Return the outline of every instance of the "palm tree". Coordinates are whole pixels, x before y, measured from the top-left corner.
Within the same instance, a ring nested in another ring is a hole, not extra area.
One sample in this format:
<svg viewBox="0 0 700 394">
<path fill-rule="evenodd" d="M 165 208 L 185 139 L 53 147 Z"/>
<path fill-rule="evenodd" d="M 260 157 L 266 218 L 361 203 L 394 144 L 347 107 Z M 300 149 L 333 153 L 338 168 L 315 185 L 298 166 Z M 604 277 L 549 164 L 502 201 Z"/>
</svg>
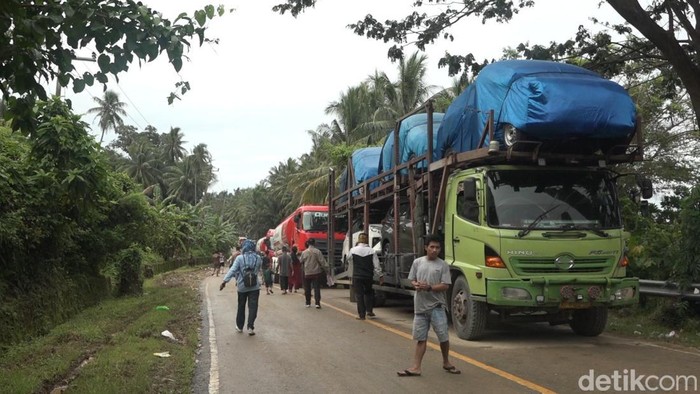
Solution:
<svg viewBox="0 0 700 394">
<path fill-rule="evenodd" d="M 168 165 L 171 165 L 184 158 L 187 152 L 183 145 L 187 141 L 183 141 L 184 134 L 181 131 L 181 127 L 171 127 L 169 133 L 163 135 L 163 158 Z"/>
<path fill-rule="evenodd" d="M 195 199 L 195 204 L 207 190 L 210 184 L 212 184 L 216 179 L 212 162 L 212 158 L 211 154 L 208 150 L 206 144 L 199 144 L 193 148 L 191 157 L 193 161 L 194 173 Z"/>
<path fill-rule="evenodd" d="M 120 101 L 118 94 L 110 90 L 106 90 L 104 96 L 104 98 L 94 97 L 94 101 L 98 103 L 97 107 L 92 108 L 87 111 L 88 114 L 96 114 L 95 119 L 99 118 L 99 126 L 102 131 L 101 137 L 99 143 L 101 144 L 106 131 L 111 129 L 116 131 L 118 126 L 123 125 L 123 119 L 120 117 L 127 114 L 124 108 L 126 104 Z"/>
<path fill-rule="evenodd" d="M 276 166 L 270 169 L 267 179 L 270 186 L 270 191 L 273 197 L 277 199 L 285 209 L 284 213 L 289 213 L 296 207 L 292 207 L 292 195 L 289 187 L 292 183 L 292 176 L 299 171 L 299 164 L 294 158 L 288 158 L 286 162 L 281 162 Z"/>
<path fill-rule="evenodd" d="M 187 156 L 185 159 L 168 168 L 165 175 L 164 179 L 167 185 L 169 191 L 169 195 L 174 197 L 181 201 L 194 204 L 196 199 L 195 182 L 196 177 L 193 162 L 192 156 Z"/>
<path fill-rule="evenodd" d="M 372 115 L 377 108 L 378 102 L 373 97 L 373 93 L 368 83 L 363 82 L 360 85 L 348 88 L 346 92 L 342 93 L 338 101 L 331 102 L 325 110 L 326 114 L 335 115 L 336 119 L 332 121 L 330 128 L 333 140 L 339 142 L 351 143 L 356 136 L 366 134 L 365 130 L 372 119 Z"/>
<path fill-rule="evenodd" d="M 146 142 L 142 142 L 130 145 L 127 149 L 127 153 L 130 159 L 121 166 L 120 170 L 125 172 L 133 179 L 137 182 L 146 187 L 159 183 L 161 172 L 159 168 L 159 162 L 156 157 L 154 147 Z"/>
<path fill-rule="evenodd" d="M 193 149 L 193 153 L 169 168 L 166 173 L 165 180 L 170 194 L 175 196 L 179 199 L 196 205 L 201 199 L 210 185 L 216 178 L 213 171 L 212 161 L 212 157 L 205 144 L 199 144 Z"/>
<path fill-rule="evenodd" d="M 424 82 L 426 71 L 426 56 L 415 53 L 406 60 L 401 59 L 398 69 L 399 76 L 397 82 L 391 82 L 386 74 L 377 71 L 361 84 L 350 88 L 340 96 L 339 100 L 330 103 L 326 109 L 326 114 L 333 114 L 337 117 L 330 125 L 322 124 L 314 131 L 308 131 L 312 138 L 312 151 L 301 157 L 299 171 L 290 177 L 291 181 L 288 186 L 293 195 L 292 204 L 305 203 L 322 203 L 327 201 L 329 167 L 341 169 L 347 162 L 339 159 L 343 152 L 338 148 L 344 143 L 349 155 L 353 148 L 352 144 L 364 139 L 369 143 L 380 141 L 394 124 L 397 119 L 421 105 L 428 97 L 431 87 Z M 340 171 L 336 171 L 336 176 L 340 176 Z"/>
<path fill-rule="evenodd" d="M 397 110 L 400 111 L 399 115 L 405 114 L 416 108 L 424 102 L 428 97 L 431 87 L 425 84 L 426 67 L 427 55 L 419 55 L 417 51 L 407 60 L 401 59 L 399 63 L 399 73 L 398 80 L 394 83 L 395 91 L 389 103 Z"/>
<path fill-rule="evenodd" d="M 301 156 L 299 160 L 300 164 L 297 171 L 289 177 L 288 188 L 292 195 L 292 200 L 289 206 L 301 204 L 321 204 L 327 202 L 328 190 L 329 168 L 340 168 L 347 163 L 347 156 L 351 153 L 352 147 L 345 146 L 347 154 L 343 158 L 337 155 L 343 145 L 336 144 L 332 138 L 333 134 L 327 125 L 320 125 L 317 129 L 307 131 L 312 140 L 312 147 L 310 152 Z"/>
</svg>

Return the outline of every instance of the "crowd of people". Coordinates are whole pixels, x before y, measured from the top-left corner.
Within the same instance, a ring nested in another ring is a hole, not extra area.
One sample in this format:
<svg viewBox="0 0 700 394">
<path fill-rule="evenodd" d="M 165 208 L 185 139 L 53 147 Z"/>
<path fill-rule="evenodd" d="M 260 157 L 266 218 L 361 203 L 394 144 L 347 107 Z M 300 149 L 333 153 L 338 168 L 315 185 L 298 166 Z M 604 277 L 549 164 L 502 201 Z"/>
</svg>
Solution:
<svg viewBox="0 0 700 394">
<path fill-rule="evenodd" d="M 265 287 L 267 296 L 273 294 L 273 271 L 278 275 L 282 296 L 294 292 L 303 284 L 305 307 L 311 308 L 312 290 L 315 309 L 321 309 L 321 283 L 329 271 L 329 265 L 320 250 L 316 248 L 314 239 L 308 239 L 306 249 L 300 254 L 296 246 L 292 246 L 291 252 L 285 244 L 277 256 L 267 244 L 257 252 L 255 242 L 242 238 L 239 245 L 229 259 L 231 266 L 220 286 L 221 291 L 232 278 L 236 280 L 238 302 L 235 331 L 242 333 L 245 324 L 248 335 L 255 335 L 255 328 L 261 284 Z M 452 374 L 462 373 L 449 361 L 449 344 L 446 293 L 452 283 L 448 264 L 439 257 L 441 242 L 439 237 L 430 235 L 425 238 L 425 255 L 414 260 L 408 276 L 415 289 L 414 301 L 413 338 L 416 342 L 411 366 L 396 373 L 400 377 L 420 376 L 422 360 L 427 348 L 428 331 L 432 327 L 438 338 L 443 359 L 443 370 Z M 373 310 L 374 295 L 372 288 L 375 276 L 383 284 L 383 275 L 376 252 L 369 246 L 367 234 L 361 233 L 358 238 L 358 242 L 350 251 L 350 257 L 353 268 L 353 290 L 356 296 L 358 320 L 376 316 Z M 223 253 L 217 252 L 212 255 L 213 275 L 218 275 L 226 260 Z M 277 264 L 273 268 L 273 257 L 277 257 Z M 246 325 L 246 305 L 249 310 Z"/>
<path fill-rule="evenodd" d="M 269 245 L 263 242 L 257 252 L 255 242 L 242 237 L 230 257 L 226 259 L 223 252 L 215 252 L 212 256 L 212 276 L 218 276 L 227 261 L 231 264 L 220 286 L 221 291 L 234 278 L 236 283 L 238 296 L 238 305 L 235 330 L 242 333 L 245 325 L 249 335 L 255 335 L 255 321 L 257 316 L 258 304 L 261 287 L 265 287 L 266 295 L 273 295 L 274 274 L 278 276 L 282 295 L 297 293 L 303 285 L 307 309 L 310 305 L 312 289 L 316 308 L 321 309 L 321 281 L 329 270 L 329 266 L 323 255 L 315 246 L 315 241 L 311 238 L 306 244 L 306 249 L 300 254 L 296 245 L 291 247 L 291 252 L 285 244 L 277 256 Z M 246 305 L 248 310 L 248 319 L 246 324 Z M 249 280 L 248 275 L 256 278 Z M 277 264 L 273 264 L 275 256 Z"/>
</svg>

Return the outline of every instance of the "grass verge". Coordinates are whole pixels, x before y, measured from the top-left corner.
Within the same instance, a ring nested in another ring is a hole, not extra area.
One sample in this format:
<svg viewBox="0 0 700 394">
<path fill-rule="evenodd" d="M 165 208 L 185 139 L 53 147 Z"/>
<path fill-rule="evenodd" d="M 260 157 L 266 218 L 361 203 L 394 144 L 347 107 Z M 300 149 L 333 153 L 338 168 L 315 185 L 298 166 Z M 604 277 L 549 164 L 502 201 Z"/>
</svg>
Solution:
<svg viewBox="0 0 700 394">
<path fill-rule="evenodd" d="M 669 344 L 692 348 L 700 349 L 700 314 L 694 305 L 686 302 L 679 302 L 668 299 L 654 299 L 642 305 L 636 305 L 632 307 L 611 311 L 606 332 L 628 337 L 641 339 L 652 342 Z"/>
<path fill-rule="evenodd" d="M 195 367 L 195 356 L 199 341 L 200 317 L 200 298 L 198 287 L 206 271 L 199 267 L 181 269 L 160 275 L 144 282 L 144 296 L 108 300 L 84 311 L 69 321 L 55 328 L 46 336 L 8 348 L 0 356 L 0 391 L 15 393 L 47 393 L 56 388 L 67 387 L 71 393 L 151 393 L 155 392 L 190 393 Z M 160 334 L 167 329 L 175 336 L 176 342 Z M 170 357 L 162 358 L 153 354 L 169 351 Z M 170 310 L 157 310 L 157 306 L 167 306 Z"/>
</svg>

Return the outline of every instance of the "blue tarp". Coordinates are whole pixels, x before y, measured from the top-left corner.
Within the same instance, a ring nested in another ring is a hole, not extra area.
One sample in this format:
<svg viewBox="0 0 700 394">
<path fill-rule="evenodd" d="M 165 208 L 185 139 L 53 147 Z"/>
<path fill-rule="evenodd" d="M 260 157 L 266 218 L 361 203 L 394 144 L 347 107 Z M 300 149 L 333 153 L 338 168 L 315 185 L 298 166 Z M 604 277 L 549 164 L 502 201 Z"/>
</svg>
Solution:
<svg viewBox="0 0 700 394">
<path fill-rule="evenodd" d="M 354 151 L 352 155 L 352 161 L 356 185 L 361 183 L 377 175 L 378 167 L 382 149 L 379 147 L 366 147 Z M 371 190 L 378 186 L 378 182 L 375 181 L 370 184 L 370 190 Z"/>
<path fill-rule="evenodd" d="M 428 125 L 427 114 L 422 113 L 410 116 L 402 121 L 399 130 L 399 151 L 400 163 L 404 163 L 417 156 L 423 155 L 427 151 Z M 379 163 L 380 167 L 379 171 L 382 172 L 388 171 L 394 167 L 394 135 L 392 130 L 388 135 L 382 148 L 381 157 Z M 443 119 L 444 113 L 433 113 L 433 147 L 437 141 L 437 131 Z M 416 168 L 422 168 L 425 166 L 422 162 Z"/>
<path fill-rule="evenodd" d="M 378 172 L 381 173 L 393 168 L 394 137 L 394 131 L 392 130 L 386 137 L 382 148 L 380 157 L 378 165 Z"/>
<path fill-rule="evenodd" d="M 531 60 L 507 60 L 494 63 L 485 67 L 470 86 L 454 100 L 447 110 L 441 126 L 437 133 L 438 137 L 433 159 L 437 160 L 443 157 L 447 151 L 463 152 L 479 148 L 478 143 L 487 122 L 489 110 L 494 110 L 494 138 L 503 144 L 503 125 L 511 124 L 531 138 L 539 140 L 549 140 L 579 138 L 616 138 L 628 136 L 634 132 L 636 112 L 632 99 L 621 86 L 593 72 L 577 66 L 561 63 Z M 484 146 L 488 145 L 489 139 L 487 135 Z"/>
<path fill-rule="evenodd" d="M 340 191 L 342 192 L 363 182 L 377 175 L 382 148 L 378 147 L 368 147 L 355 150 L 352 155 L 351 158 L 355 180 L 355 184 L 347 188 L 347 169 L 345 169 L 341 175 L 340 184 Z M 376 181 L 369 185 L 370 190 L 375 188 L 380 184 Z M 353 195 L 358 195 L 356 191 Z"/>
</svg>

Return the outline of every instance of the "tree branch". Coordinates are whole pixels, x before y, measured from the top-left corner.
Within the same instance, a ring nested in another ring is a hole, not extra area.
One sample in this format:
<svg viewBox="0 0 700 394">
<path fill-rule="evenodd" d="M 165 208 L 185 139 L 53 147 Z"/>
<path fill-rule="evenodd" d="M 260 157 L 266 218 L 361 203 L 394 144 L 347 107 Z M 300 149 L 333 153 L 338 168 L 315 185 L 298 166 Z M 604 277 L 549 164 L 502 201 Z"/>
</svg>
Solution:
<svg viewBox="0 0 700 394">
<path fill-rule="evenodd" d="M 683 27 L 690 38 L 691 38 L 690 43 L 696 50 L 700 51 L 700 33 L 692 24 L 685 13 L 685 10 L 676 2 L 669 2 L 672 10 L 678 20 Z"/>
</svg>

